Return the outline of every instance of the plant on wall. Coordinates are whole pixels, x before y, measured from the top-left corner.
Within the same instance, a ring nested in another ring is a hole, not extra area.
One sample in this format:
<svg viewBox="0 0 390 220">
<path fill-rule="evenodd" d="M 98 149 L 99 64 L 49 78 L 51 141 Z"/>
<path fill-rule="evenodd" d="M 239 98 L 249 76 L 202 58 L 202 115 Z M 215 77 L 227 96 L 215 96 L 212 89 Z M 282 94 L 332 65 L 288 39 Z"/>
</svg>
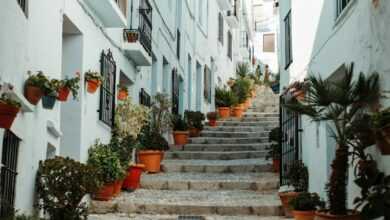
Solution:
<svg viewBox="0 0 390 220">
<path fill-rule="evenodd" d="M 74 99 L 77 99 L 80 86 L 79 84 L 80 82 L 80 73 L 77 72 L 76 75 L 77 76 L 73 78 L 69 78 L 67 77 L 59 82 L 58 95 L 57 99 L 60 101 L 66 101 L 71 91 Z"/>
<path fill-rule="evenodd" d="M 353 80 L 353 66 L 344 71 L 340 78 L 333 80 L 324 80 L 320 77 L 310 76 L 308 82 L 310 86 L 305 97 L 302 102 L 296 101 L 289 102 L 285 106 L 291 110 L 303 114 L 307 115 L 315 121 L 329 121 L 334 125 L 333 134 L 337 144 L 336 156 L 331 166 L 332 170 L 329 183 L 327 187 L 329 204 L 329 214 L 336 215 L 356 215 L 347 210 L 347 191 L 349 159 L 349 151 L 353 148 L 352 144 L 357 138 L 350 134 L 352 129 L 351 124 L 364 113 L 367 108 L 377 102 L 380 96 L 379 83 L 379 75 L 375 73 L 367 77 L 361 73 L 355 83 Z M 326 216 L 328 213 L 321 213 Z"/>
</svg>

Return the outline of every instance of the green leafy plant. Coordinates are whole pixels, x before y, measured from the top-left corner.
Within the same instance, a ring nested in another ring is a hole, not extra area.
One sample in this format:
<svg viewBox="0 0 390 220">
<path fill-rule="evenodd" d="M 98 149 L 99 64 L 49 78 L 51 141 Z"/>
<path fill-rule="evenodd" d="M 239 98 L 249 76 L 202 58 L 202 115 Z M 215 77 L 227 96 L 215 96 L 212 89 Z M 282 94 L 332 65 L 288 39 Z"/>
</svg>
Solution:
<svg viewBox="0 0 390 220">
<path fill-rule="evenodd" d="M 236 95 L 230 90 L 228 90 L 224 88 L 216 88 L 215 93 L 215 103 L 217 107 L 230 107 L 237 104 L 238 103 L 238 99 Z"/>
<path fill-rule="evenodd" d="M 74 99 L 77 99 L 78 95 L 78 93 L 80 86 L 80 74 L 76 72 L 77 76 L 73 78 L 68 78 L 68 77 L 60 81 L 59 89 L 64 87 L 69 89 L 72 93 Z"/>
<path fill-rule="evenodd" d="M 128 87 L 126 86 L 121 85 L 119 88 L 119 92 L 120 91 L 128 93 Z"/>
<path fill-rule="evenodd" d="M 153 98 L 153 102 L 151 108 L 151 113 L 150 115 L 151 117 L 149 121 L 149 126 L 150 128 L 155 130 L 155 132 L 162 134 L 165 132 L 169 131 L 172 127 L 172 119 L 171 121 L 172 116 L 170 112 L 171 107 L 171 103 L 168 97 L 168 95 L 161 93 L 157 93 Z"/>
<path fill-rule="evenodd" d="M 12 106 L 16 108 L 20 108 L 21 107 L 21 103 L 18 101 L 17 101 L 10 97 L 10 95 L 6 93 L 3 93 L 0 98 L 0 103 L 1 103 Z"/>
<path fill-rule="evenodd" d="M 292 198 L 289 203 L 291 207 L 295 210 L 300 211 L 312 211 L 323 208 L 325 205 L 326 204 L 322 201 L 317 193 L 313 193 L 304 192 L 297 194 L 297 197 Z"/>
<path fill-rule="evenodd" d="M 99 72 L 96 72 L 89 70 L 86 73 L 85 71 L 85 76 L 84 76 L 86 81 L 95 80 L 102 82 L 103 80 L 103 78 Z"/>
<path fill-rule="evenodd" d="M 110 183 L 123 178 L 125 174 L 124 169 L 121 165 L 121 161 L 117 152 L 115 152 L 112 146 L 108 144 L 103 144 L 96 140 L 96 143 L 88 150 L 89 156 L 87 163 L 92 166 L 96 168 L 98 172 L 97 176 L 99 180 L 105 184 Z"/>
<path fill-rule="evenodd" d="M 39 216 L 33 215 L 28 215 L 20 214 L 22 215 L 17 214 L 17 211 L 15 211 L 13 212 L 8 215 L 3 217 L 2 220 L 45 220 L 42 218 L 37 217 Z"/>
<path fill-rule="evenodd" d="M 87 219 L 87 207 L 85 202 L 81 202 L 83 197 L 87 194 L 95 192 L 99 186 L 99 183 L 96 178 L 97 171 L 94 167 L 83 164 L 68 158 L 57 157 L 55 158 L 40 162 L 37 177 L 37 194 L 40 201 L 39 207 L 49 214 L 51 220 L 68 219 L 76 220 Z"/>
<path fill-rule="evenodd" d="M 185 120 L 183 118 L 181 115 L 173 115 L 172 118 L 173 126 L 173 130 L 176 131 L 187 131 L 189 127 L 188 124 L 189 123 Z"/>
<path fill-rule="evenodd" d="M 273 143 L 268 147 L 265 149 L 268 150 L 266 157 L 267 161 L 270 158 L 276 159 L 280 159 L 280 154 L 281 150 L 280 141 L 281 138 L 280 129 L 281 128 L 277 127 L 273 129 L 272 129 L 269 134 L 269 142 Z"/>
<path fill-rule="evenodd" d="M 237 77 L 242 78 L 244 78 L 248 76 L 249 73 L 250 75 L 250 70 L 249 65 L 250 64 L 246 63 L 242 62 L 244 63 L 238 63 L 236 67 L 236 73 Z"/>
<path fill-rule="evenodd" d="M 38 71 L 37 74 L 33 74 L 30 72 L 28 72 L 29 77 L 28 78 L 26 81 L 26 86 L 32 86 L 40 88 L 43 90 L 45 85 L 49 80 L 48 79 L 44 74 L 42 71 Z"/>
<path fill-rule="evenodd" d="M 205 116 L 202 112 L 198 111 L 192 111 L 186 110 L 184 114 L 184 117 L 186 121 L 187 121 L 190 128 L 196 128 L 200 130 L 204 129 L 203 128 L 203 121 L 205 120 Z"/>
<path fill-rule="evenodd" d="M 147 126 L 144 126 L 141 133 L 138 137 L 138 140 L 140 144 L 140 149 L 143 150 L 152 150 L 165 151 L 169 150 L 169 145 L 165 138 L 154 128 L 149 125 L 145 125 Z"/>
<path fill-rule="evenodd" d="M 236 80 L 234 85 L 232 86 L 232 90 L 235 95 L 236 95 L 238 99 L 238 103 L 244 103 L 248 97 L 249 97 L 251 88 L 251 84 L 249 80 L 244 78 L 242 78 Z"/>
<path fill-rule="evenodd" d="M 315 121 L 328 121 L 332 123 L 335 128 L 333 134 L 337 144 L 336 156 L 331 166 L 332 170 L 330 180 L 328 186 L 327 185 L 330 214 L 337 215 L 344 215 L 348 214 L 347 205 L 347 192 L 349 157 L 349 149 L 355 149 L 356 141 L 356 137 L 351 130 L 355 120 L 360 118 L 365 112 L 367 108 L 378 102 L 380 95 L 379 82 L 379 75 L 375 73 L 367 77 L 361 73 L 355 83 L 353 80 L 353 66 L 344 71 L 338 79 L 330 80 L 324 80 L 320 77 L 310 76 L 308 80 L 309 87 L 306 95 L 302 102 L 294 101 L 289 102 L 285 106 L 291 110 L 303 114 L 307 115 Z"/>
<path fill-rule="evenodd" d="M 218 115 L 217 112 L 208 112 L 207 115 L 207 119 L 210 120 L 217 120 Z"/>
<path fill-rule="evenodd" d="M 308 169 L 302 161 L 298 160 L 292 162 L 292 163 L 288 165 L 287 174 L 287 178 L 289 182 L 289 184 L 293 186 L 295 192 L 306 192 L 308 191 L 308 187 L 309 177 Z"/>
<path fill-rule="evenodd" d="M 113 152 L 117 154 L 121 164 L 122 168 L 125 169 L 130 165 L 136 161 L 131 161 L 135 159 L 133 151 L 137 148 L 137 142 L 134 136 L 130 135 L 126 136 L 122 136 L 118 135 L 118 128 L 116 127 L 115 126 L 112 132 L 112 135 L 110 143 L 110 146 Z"/>
<path fill-rule="evenodd" d="M 372 119 L 373 125 L 375 129 L 380 129 L 385 127 L 390 126 L 390 108 L 387 108 L 381 111 L 376 112 L 373 114 L 372 115 Z"/>
<path fill-rule="evenodd" d="M 43 93 L 47 96 L 57 96 L 58 92 L 59 89 L 61 85 L 61 81 L 56 79 L 51 79 L 53 80 L 47 80 L 43 85 Z"/>
</svg>

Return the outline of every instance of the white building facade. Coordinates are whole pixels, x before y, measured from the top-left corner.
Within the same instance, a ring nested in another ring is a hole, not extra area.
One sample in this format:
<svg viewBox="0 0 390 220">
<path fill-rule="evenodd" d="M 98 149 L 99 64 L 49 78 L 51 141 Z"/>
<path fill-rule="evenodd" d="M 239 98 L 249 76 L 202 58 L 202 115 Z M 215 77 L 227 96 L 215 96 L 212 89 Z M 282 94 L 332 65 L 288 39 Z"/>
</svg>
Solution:
<svg viewBox="0 0 390 220">
<path fill-rule="evenodd" d="M 281 77 L 281 88 L 286 87 L 296 81 L 303 81 L 310 74 L 317 74 L 325 79 L 336 76 L 339 69 L 354 63 L 355 78 L 360 71 L 366 74 L 378 72 L 381 77 L 380 81 L 382 89 L 387 92 L 390 88 L 390 64 L 387 60 L 390 56 L 390 30 L 390 2 L 386 1 L 334 0 L 323 0 L 301 1 L 279 0 L 280 24 L 280 36 L 279 65 Z M 326 123 L 313 123 L 306 117 L 302 117 L 299 137 L 301 158 L 309 168 L 310 179 L 309 184 L 309 191 L 318 192 L 322 197 L 326 197 L 325 187 L 330 173 L 330 165 L 334 157 L 335 149 L 335 143 Z M 387 174 L 390 174 L 390 159 L 382 155 L 376 147 L 372 147 L 371 152 L 378 161 L 379 168 Z M 354 177 L 352 167 L 349 174 L 348 196 L 350 208 L 353 208 L 353 199 L 360 194 L 360 189 L 353 183 Z M 387 108 L 390 104 L 388 100 L 382 100 L 382 106 Z"/>
<path fill-rule="evenodd" d="M 56 155 L 67 156 L 83 162 L 87 160 L 88 149 L 98 137 L 102 142 L 109 142 L 111 135 L 112 108 L 115 109 L 117 87 L 127 86 L 134 101 L 146 105 L 150 102 L 150 98 L 158 92 L 168 93 L 174 104 L 172 111 L 181 115 L 185 110 L 198 110 L 205 113 L 214 110 L 214 89 L 216 85 L 223 85 L 234 73 L 236 63 L 244 60 L 240 50 L 240 32 L 245 31 L 246 27 L 242 28 L 240 20 L 245 19 L 240 1 L 218 0 L 63 0 L 56 1 L 48 0 L 6 0 L 0 4 L 0 83 L 8 83 L 14 86 L 14 93 L 23 103 L 23 109 L 9 131 L 0 128 L 0 140 L 12 140 L 15 146 L 8 146 L 10 141 L 0 141 L 0 150 L 4 158 L 8 148 L 17 147 L 13 154 L 16 158 L 15 179 L 11 180 L 2 178 L 0 182 L 10 182 L 13 190 L 7 193 L 2 191 L 1 196 L 7 195 L 7 202 L 12 203 L 16 210 L 29 213 L 33 210 L 35 177 L 39 161 Z M 42 71 L 50 78 L 62 79 L 66 77 L 74 77 L 76 72 L 81 73 L 79 99 L 57 104 L 53 110 L 44 110 L 39 102 L 37 106 L 30 105 L 23 97 L 24 85 L 28 71 Z M 106 75 L 110 86 L 102 99 L 103 91 L 91 95 L 85 91 L 84 72 L 89 70 L 102 71 L 102 65 L 111 65 Z M 129 33 L 138 33 L 138 40 L 131 43 L 127 37 Z"/>
</svg>

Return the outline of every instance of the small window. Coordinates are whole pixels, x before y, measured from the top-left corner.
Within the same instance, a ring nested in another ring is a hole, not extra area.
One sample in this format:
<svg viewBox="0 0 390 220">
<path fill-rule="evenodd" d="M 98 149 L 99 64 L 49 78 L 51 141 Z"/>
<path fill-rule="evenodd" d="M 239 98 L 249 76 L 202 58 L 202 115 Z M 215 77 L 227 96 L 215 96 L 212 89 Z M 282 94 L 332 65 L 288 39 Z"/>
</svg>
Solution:
<svg viewBox="0 0 390 220">
<path fill-rule="evenodd" d="M 25 15 L 26 17 L 28 14 L 27 12 L 28 8 L 28 0 L 17 0 L 18 3 Z"/>
<path fill-rule="evenodd" d="M 284 20 L 285 32 L 285 69 L 287 69 L 293 61 L 292 54 L 292 45 L 291 26 L 291 9 Z"/>
<path fill-rule="evenodd" d="M 228 46 L 227 51 L 228 49 L 227 53 L 227 55 L 232 61 L 232 35 L 230 31 L 228 33 Z"/>
<path fill-rule="evenodd" d="M 103 78 L 103 82 L 101 88 L 100 100 L 99 115 L 99 119 L 106 124 L 112 128 L 114 124 L 115 102 L 115 94 L 116 82 L 115 84 L 116 78 L 116 64 L 113 58 L 111 51 L 109 50 L 107 54 L 103 51 L 101 55 L 101 73 Z"/>
<path fill-rule="evenodd" d="M 263 37 L 263 52 L 275 52 L 275 34 L 264 34 Z"/>
<path fill-rule="evenodd" d="M 246 48 L 247 48 L 249 44 L 249 40 L 248 33 L 245 31 L 241 31 L 241 47 Z"/>
<path fill-rule="evenodd" d="M 336 0 L 337 2 L 337 17 L 339 17 L 347 6 L 353 1 L 351 0 Z"/>
<path fill-rule="evenodd" d="M 144 106 L 149 107 L 151 106 L 151 98 L 149 94 L 142 88 L 141 89 L 141 90 L 139 94 L 139 103 Z"/>
<path fill-rule="evenodd" d="M 177 29 L 177 47 L 176 49 L 177 57 L 180 61 L 180 51 L 181 47 L 180 49 L 181 39 L 181 34 L 179 29 Z"/>
<path fill-rule="evenodd" d="M 211 103 L 211 73 L 210 69 L 206 66 L 205 65 L 204 72 L 204 95 L 205 101 L 206 99 L 208 103 Z"/>
<path fill-rule="evenodd" d="M 224 24 L 223 17 L 222 13 L 219 13 L 218 18 L 218 40 L 223 46 L 224 40 Z"/>
</svg>

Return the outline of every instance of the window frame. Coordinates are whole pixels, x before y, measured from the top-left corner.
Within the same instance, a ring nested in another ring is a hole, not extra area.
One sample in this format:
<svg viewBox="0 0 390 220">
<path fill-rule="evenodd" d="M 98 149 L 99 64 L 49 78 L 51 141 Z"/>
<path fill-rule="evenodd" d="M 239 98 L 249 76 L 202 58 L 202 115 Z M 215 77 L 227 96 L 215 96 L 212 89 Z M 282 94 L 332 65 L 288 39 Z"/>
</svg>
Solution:
<svg viewBox="0 0 390 220">
<path fill-rule="evenodd" d="M 230 59 L 231 60 L 232 60 L 233 54 L 232 48 L 233 46 L 233 37 L 231 32 L 229 30 L 227 35 L 228 37 L 227 53 L 227 55 Z"/>
<path fill-rule="evenodd" d="M 223 16 L 221 12 L 219 12 L 218 17 L 218 41 L 222 44 L 220 45 L 224 45 L 224 20 Z"/>
<path fill-rule="evenodd" d="M 267 34 L 263 34 L 263 52 L 271 53 L 275 53 L 276 48 L 275 47 L 276 37 L 275 33 L 265 33 Z M 273 41 L 272 50 L 266 50 L 266 46 L 265 48 L 266 42 L 266 37 L 268 36 L 273 37 Z"/>
<path fill-rule="evenodd" d="M 285 34 L 284 32 L 285 42 L 285 48 L 284 46 L 285 52 L 285 70 L 287 70 L 292 63 L 293 62 L 292 49 L 292 43 L 291 20 L 291 9 L 287 14 L 284 19 L 284 28 Z"/>
<path fill-rule="evenodd" d="M 28 17 L 28 8 L 29 4 L 28 0 L 16 0 L 20 8 L 24 14 L 27 19 Z"/>
<path fill-rule="evenodd" d="M 340 18 L 351 4 L 354 0 L 336 0 L 336 19 Z M 342 4 L 346 3 L 345 4 L 345 5 Z"/>
<path fill-rule="evenodd" d="M 116 96 L 116 63 L 113 58 L 112 53 L 109 49 L 106 54 L 103 49 L 101 56 L 101 60 L 100 58 L 101 68 L 101 73 L 103 80 L 100 91 L 100 96 L 99 111 L 98 109 L 99 115 L 99 120 L 113 129 L 115 116 Z M 112 64 L 111 69 L 106 69 L 111 67 L 104 66 L 108 64 Z M 107 98 L 111 97 L 111 100 L 104 100 L 107 96 Z M 106 72 L 111 70 L 113 70 L 110 72 Z"/>
</svg>

